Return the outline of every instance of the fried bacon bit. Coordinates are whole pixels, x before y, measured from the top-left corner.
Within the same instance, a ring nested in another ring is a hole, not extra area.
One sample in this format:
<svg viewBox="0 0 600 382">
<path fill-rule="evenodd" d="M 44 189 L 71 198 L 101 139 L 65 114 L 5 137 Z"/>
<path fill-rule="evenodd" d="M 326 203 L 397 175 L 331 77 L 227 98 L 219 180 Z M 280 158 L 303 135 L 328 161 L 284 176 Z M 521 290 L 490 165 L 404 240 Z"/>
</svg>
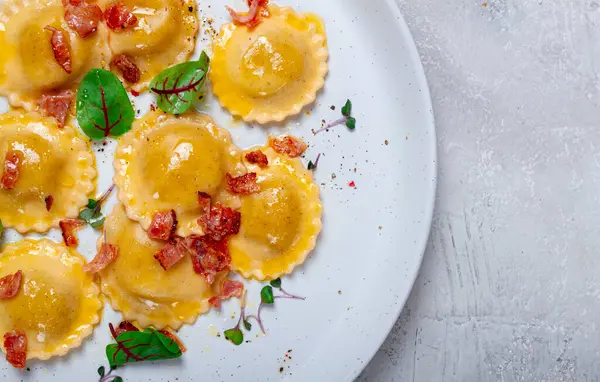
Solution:
<svg viewBox="0 0 600 382">
<path fill-rule="evenodd" d="M 97 30 L 99 22 L 102 20 L 103 16 L 102 10 L 97 5 L 88 3 L 84 0 L 62 0 L 65 10 L 65 19 L 70 28 L 77 32 L 81 38 L 85 38 L 93 33 Z"/>
<path fill-rule="evenodd" d="M 4 335 L 4 346 L 6 353 L 6 358 L 9 363 L 15 368 L 24 369 L 26 366 L 27 340 L 25 333 L 18 330 L 14 330 Z"/>
<path fill-rule="evenodd" d="M 198 199 L 202 212 L 202 216 L 207 215 L 209 215 L 211 210 L 211 197 L 209 194 L 202 192 L 198 192 Z"/>
<path fill-rule="evenodd" d="M 148 236 L 153 239 L 165 240 L 169 240 L 174 234 L 176 230 L 177 226 L 177 221 L 176 214 L 174 210 L 168 211 L 155 213 L 153 217 L 152 221 L 148 229 Z"/>
<path fill-rule="evenodd" d="M 132 83 L 136 83 L 140 80 L 141 74 L 140 69 L 137 67 L 132 58 L 127 55 L 123 54 L 119 54 L 112 59 L 111 64 L 117 67 L 121 72 L 123 77 L 127 82 Z"/>
<path fill-rule="evenodd" d="M 209 212 L 202 215 L 198 221 L 199 225 L 203 228 L 205 234 L 214 241 L 220 241 L 225 239 L 229 236 L 237 234 L 239 232 L 241 221 L 241 214 L 229 207 L 223 207 L 220 203 L 216 203 L 215 206 L 211 207 Z"/>
<path fill-rule="evenodd" d="M 261 16 L 268 15 L 267 6 L 269 0 L 248 0 L 249 11 L 246 13 L 239 13 L 234 10 L 230 7 L 226 6 L 226 8 L 235 23 L 239 25 L 244 25 L 250 28 L 256 27 L 261 21 Z"/>
<path fill-rule="evenodd" d="M 121 2 L 111 3 L 105 10 L 104 13 L 104 18 L 108 27 L 114 31 L 126 30 L 126 29 L 135 27 L 138 22 L 137 18 L 126 5 Z"/>
<path fill-rule="evenodd" d="M 10 190 L 14 189 L 15 185 L 18 180 L 20 172 L 20 166 L 24 158 L 22 152 L 9 150 L 7 152 L 5 157 L 4 168 L 1 180 L 1 186 L 6 189 Z"/>
<path fill-rule="evenodd" d="M 46 115 L 53 117 L 57 120 L 59 128 L 63 128 L 65 124 L 67 115 L 69 111 L 73 98 L 73 92 L 70 90 L 66 90 L 62 91 L 42 95 L 39 105 Z"/>
<path fill-rule="evenodd" d="M 52 33 L 50 41 L 54 54 L 55 60 L 63 69 L 67 74 L 72 74 L 72 64 L 70 46 L 68 35 L 64 30 L 60 30 L 48 25 L 44 28 Z"/>
<path fill-rule="evenodd" d="M 244 284 L 240 282 L 232 280 L 225 279 L 221 287 L 221 292 L 219 296 L 215 296 L 209 299 L 209 304 L 210 304 L 217 309 L 221 307 L 221 301 L 234 297 L 241 297 L 244 290 Z"/>
<path fill-rule="evenodd" d="M 137 332 L 140 330 L 134 325 L 128 321 L 121 321 L 115 330 L 116 337 L 125 332 L 129 332 L 134 331 L 132 332 Z"/>
<path fill-rule="evenodd" d="M 258 191 L 261 189 L 257 183 L 257 174 L 253 172 L 236 177 L 232 177 L 229 173 L 226 174 L 227 188 L 231 193 L 238 194 L 247 195 Z"/>
<path fill-rule="evenodd" d="M 231 257 L 228 250 L 226 240 L 216 241 L 206 236 L 192 236 L 185 238 L 186 246 L 191 256 L 194 272 L 203 276 L 210 285 L 214 282 L 216 274 L 229 268 L 231 261 Z"/>
<path fill-rule="evenodd" d="M 45 198 L 46 211 L 50 211 L 53 204 L 54 199 L 52 195 L 50 195 Z"/>
<path fill-rule="evenodd" d="M 118 257 L 118 247 L 112 244 L 104 243 L 99 250 L 94 259 L 83 267 L 83 271 L 89 273 L 94 274 L 104 269 Z"/>
<path fill-rule="evenodd" d="M 168 270 L 183 258 L 187 252 L 184 240 L 185 239 L 177 238 L 176 239 L 172 239 L 159 251 L 154 255 L 155 259 L 159 262 L 161 266 L 164 270 Z"/>
<path fill-rule="evenodd" d="M 251 152 L 250 152 L 245 155 L 246 161 L 247 159 L 249 163 L 256 164 L 261 168 L 265 168 L 268 164 L 268 159 L 266 155 L 260 150 L 256 150 Z"/>
<path fill-rule="evenodd" d="M 183 353 L 187 351 L 187 349 L 179 338 L 173 333 L 167 330 L 163 329 L 164 330 L 159 330 L 159 332 L 167 337 L 177 344 L 181 352 Z"/>
<path fill-rule="evenodd" d="M 5 299 L 9 299 L 14 297 L 17 295 L 22 283 L 22 271 L 18 270 L 16 273 L 9 275 L 0 278 L 0 300 Z"/>
<path fill-rule="evenodd" d="M 132 95 L 132 96 L 137 97 L 141 94 L 137 91 L 133 89 L 130 90 L 132 91 L 130 91 Z"/>
<path fill-rule="evenodd" d="M 276 152 L 281 154 L 285 154 L 292 158 L 296 158 L 306 151 L 307 145 L 303 141 L 298 138 L 291 136 L 284 136 L 276 138 L 269 137 L 269 146 L 273 148 Z"/>
<path fill-rule="evenodd" d="M 59 222 L 59 225 L 62 231 L 62 234 L 65 245 L 69 247 L 74 247 L 78 245 L 78 241 L 75 235 L 75 231 L 81 228 L 85 225 L 84 221 L 77 219 L 66 219 Z"/>
</svg>

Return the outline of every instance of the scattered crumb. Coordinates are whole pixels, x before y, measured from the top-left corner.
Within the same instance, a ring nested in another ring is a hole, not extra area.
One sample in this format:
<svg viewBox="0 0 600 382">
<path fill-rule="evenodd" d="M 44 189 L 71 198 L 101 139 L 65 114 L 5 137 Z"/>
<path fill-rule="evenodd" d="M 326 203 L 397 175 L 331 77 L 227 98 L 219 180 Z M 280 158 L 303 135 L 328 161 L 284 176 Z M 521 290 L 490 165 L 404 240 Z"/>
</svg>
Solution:
<svg viewBox="0 0 600 382">
<path fill-rule="evenodd" d="M 407 134 L 405 137 L 405 140 L 408 140 L 409 138 L 409 137 Z"/>
<path fill-rule="evenodd" d="M 308 116 L 312 115 L 311 114 L 311 111 L 309 110 L 307 110 L 305 114 Z"/>
<path fill-rule="evenodd" d="M 377 229 L 382 230 L 383 227 L 381 225 L 377 227 L 379 228 Z"/>
<path fill-rule="evenodd" d="M 389 141 L 387 140 L 384 141 L 385 145 L 389 145 Z"/>
<path fill-rule="evenodd" d="M 283 367 L 280 367 L 279 372 L 282 373 L 283 373 L 284 369 Z"/>
<path fill-rule="evenodd" d="M 354 168 L 353 172 L 354 171 L 355 174 L 357 172 L 357 168 Z"/>
<path fill-rule="evenodd" d="M 342 293 L 342 291 L 340 290 L 338 290 L 338 295 L 341 295 Z"/>
<path fill-rule="evenodd" d="M 330 108 L 331 110 L 335 110 L 335 106 L 333 105 L 331 105 Z"/>
</svg>

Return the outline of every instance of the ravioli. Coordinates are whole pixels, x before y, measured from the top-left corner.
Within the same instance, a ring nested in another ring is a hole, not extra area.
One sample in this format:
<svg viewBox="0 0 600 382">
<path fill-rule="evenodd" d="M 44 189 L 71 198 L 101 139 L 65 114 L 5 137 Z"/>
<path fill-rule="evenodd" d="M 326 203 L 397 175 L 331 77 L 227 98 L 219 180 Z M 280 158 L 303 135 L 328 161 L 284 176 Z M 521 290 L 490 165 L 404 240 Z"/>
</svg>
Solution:
<svg viewBox="0 0 600 382">
<path fill-rule="evenodd" d="M 96 176 L 95 159 L 88 143 L 84 141 L 72 127 L 68 125 L 61 129 L 57 127 L 56 121 L 51 118 L 44 118 L 36 113 L 24 113 L 13 111 L 0 115 L 0 170 L 1 172 L 8 151 L 19 153 L 23 158 L 19 171 L 19 176 L 13 189 L 0 188 L 0 218 L 5 227 L 11 227 L 22 233 L 29 231 L 46 232 L 49 228 L 58 226 L 59 220 L 77 217 L 81 208 L 87 204 L 89 194 L 95 189 L 94 180 Z M 48 211 L 47 201 L 50 196 L 53 200 Z"/>
<path fill-rule="evenodd" d="M 5 0 L 0 8 L 0 66 L 4 69 L 0 74 L 0 95 L 7 96 L 11 105 L 33 110 L 37 108 L 37 104 L 42 94 L 57 90 L 75 89 L 83 77 L 90 69 L 103 66 L 109 55 L 104 26 L 101 24 L 97 32 L 83 39 L 68 26 L 64 18 L 64 8 L 60 0 Z M 52 32 L 46 29 L 47 25 L 68 33 L 72 65 L 70 75 L 57 63 L 50 41 Z"/>
<path fill-rule="evenodd" d="M 248 171 L 257 173 L 257 182 L 260 187 L 260 192 L 241 197 L 241 226 L 239 234 L 231 237 L 228 245 L 232 259 L 231 268 L 247 278 L 255 278 L 259 280 L 273 279 L 292 272 L 294 268 L 302 263 L 314 247 L 322 226 L 322 206 L 319 196 L 319 187 L 313 180 L 312 173 L 304 168 L 299 158 L 291 158 L 277 153 L 271 148 L 262 149 L 268 159 L 268 166 L 261 168 L 257 165 L 248 164 Z"/>
<path fill-rule="evenodd" d="M 244 120 L 265 123 L 282 120 L 289 116 L 298 114 L 302 108 L 315 100 L 317 91 L 323 87 L 328 68 L 328 54 L 323 23 L 319 17 L 313 14 L 298 14 L 288 7 L 269 6 L 270 17 L 264 18 L 256 28 L 250 29 L 230 23 L 223 26 L 214 44 L 214 51 L 210 76 L 214 92 L 223 107 Z"/>
<path fill-rule="evenodd" d="M 20 330 L 26 334 L 28 344 L 27 359 L 37 358 L 43 360 L 66 354 L 70 349 L 78 347 L 84 338 L 88 337 L 100 320 L 100 312 L 103 306 L 99 297 L 100 291 L 98 287 L 93 281 L 93 277 L 82 270 L 85 260 L 81 255 L 70 249 L 47 239 L 36 240 L 26 239 L 16 243 L 6 244 L 0 253 L 0 277 L 20 271 L 24 274 L 21 289 L 15 297 L 0 301 L 0 333 L 4 334 L 13 330 Z"/>
<path fill-rule="evenodd" d="M 207 115 L 193 112 L 184 114 L 178 117 L 158 112 L 151 112 L 142 119 L 135 122 L 131 131 L 123 136 L 117 147 L 114 163 L 115 171 L 114 182 L 118 188 L 118 198 L 125 207 L 129 218 L 140 222 L 143 228 L 147 230 L 155 213 L 173 209 L 176 213 L 178 224 L 177 233 L 181 236 L 204 233 L 197 221 L 201 214 L 197 192 L 204 192 L 212 196 L 214 200 L 235 207 L 237 198 L 225 191 L 225 176 L 227 172 L 233 175 L 238 175 L 245 172 L 241 159 L 241 154 L 232 143 L 228 132 L 216 126 L 213 120 Z"/>
<path fill-rule="evenodd" d="M 137 91 L 143 91 L 152 79 L 163 70 L 176 64 L 184 62 L 190 57 L 194 49 L 196 38 L 199 28 L 199 24 L 196 12 L 196 2 L 192 0 L 120 0 L 138 19 L 137 26 L 120 31 L 109 31 L 108 40 L 113 56 L 124 54 L 132 58 L 141 73 L 140 79 L 132 88 Z M 114 1 L 112 0 L 103 0 L 101 5 L 103 9 Z M 121 75 L 118 69 L 113 68 L 116 75 Z"/>
<path fill-rule="evenodd" d="M 217 275 L 215 282 L 210 286 L 203 277 L 194 273 L 190 256 L 185 257 L 166 272 L 153 255 L 161 249 L 165 242 L 151 240 L 139 224 L 128 219 L 121 205 L 117 205 L 106 219 L 105 226 L 105 237 L 100 238 L 98 244 L 107 242 L 118 247 L 119 255 L 113 262 L 100 272 L 102 291 L 110 300 L 113 308 L 122 312 L 124 320 L 137 321 L 141 327 L 153 326 L 158 329 L 169 327 L 176 330 L 184 323 L 192 324 L 199 314 L 204 313 L 210 309 L 209 298 L 219 295 L 219 288 L 228 272 L 223 272 Z"/>
</svg>

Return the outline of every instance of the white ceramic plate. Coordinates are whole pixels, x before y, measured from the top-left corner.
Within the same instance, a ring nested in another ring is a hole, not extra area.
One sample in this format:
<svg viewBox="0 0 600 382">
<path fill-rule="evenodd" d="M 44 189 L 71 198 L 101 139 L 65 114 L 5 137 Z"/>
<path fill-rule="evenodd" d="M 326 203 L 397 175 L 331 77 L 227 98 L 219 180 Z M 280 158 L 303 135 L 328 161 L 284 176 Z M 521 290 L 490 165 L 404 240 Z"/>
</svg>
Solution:
<svg viewBox="0 0 600 382">
<path fill-rule="evenodd" d="M 290 277 L 283 278 L 283 286 L 287 291 L 308 297 L 305 301 L 278 300 L 274 309 L 266 309 L 263 316 L 269 335 L 257 335 L 257 328 L 245 338 L 252 341 L 235 347 L 217 334 L 235 325 L 239 308 L 238 300 L 226 302 L 222 313 L 214 312 L 199 318 L 195 325 L 184 327 L 179 333 L 189 351 L 179 360 L 129 365 L 117 371 L 127 381 L 349 381 L 355 378 L 377 350 L 397 318 L 408 296 L 419 269 L 429 230 L 435 194 L 436 158 L 434 124 L 427 85 L 415 46 L 397 7 L 392 0 L 303 0 L 280 2 L 302 10 L 316 12 L 325 18 L 330 52 L 330 72 L 324 90 L 310 110 L 278 127 L 252 128 L 234 122 L 211 96 L 203 110 L 207 111 L 223 126 L 230 130 L 236 143 L 242 147 L 265 143 L 266 133 L 287 132 L 303 137 L 310 145 L 306 160 L 323 153 L 315 176 L 321 187 L 324 206 L 324 227 L 314 254 Z M 0 360 L 0 379 L 10 381 L 98 381 L 97 367 L 108 364 L 103 350 L 110 341 L 107 322 L 118 322 L 120 317 L 107 303 L 102 322 L 88 341 L 67 356 L 44 362 L 29 361 L 30 371 L 18 372 Z M 340 108 L 347 97 L 353 101 L 357 127 L 352 133 L 342 125 L 313 137 L 311 129 L 320 127 L 322 118 L 329 121 L 340 117 Z M 105 190 L 111 182 L 114 141 L 105 146 L 95 144 L 99 168 L 99 190 Z M 200 15 L 215 18 L 215 27 L 227 20 L 223 0 L 203 0 L 199 5 Z M 89 259 L 94 257 L 96 233 L 87 228 L 80 233 L 80 251 Z M 249 294 L 249 310 L 254 311 L 259 301 L 259 284 L 252 283 Z M 143 114 L 149 109 L 150 96 L 135 97 L 136 108 Z M 20 239 L 16 233 L 8 232 L 4 239 L 11 241 Z M 209 42 L 203 32 L 199 48 Z M 50 236 L 60 242 L 60 234 L 54 230 Z M 232 5 L 242 8 L 243 0 L 236 0 Z M 105 210 L 110 211 L 115 195 Z M 353 180 L 357 188 L 347 186 Z"/>
</svg>

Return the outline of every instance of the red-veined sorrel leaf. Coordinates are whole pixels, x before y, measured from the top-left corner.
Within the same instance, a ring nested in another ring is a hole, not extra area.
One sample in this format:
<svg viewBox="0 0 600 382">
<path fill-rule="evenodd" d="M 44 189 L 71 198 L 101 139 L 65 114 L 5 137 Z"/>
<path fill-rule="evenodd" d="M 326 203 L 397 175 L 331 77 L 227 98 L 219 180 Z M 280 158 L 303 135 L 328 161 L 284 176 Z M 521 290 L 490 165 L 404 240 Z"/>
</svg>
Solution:
<svg viewBox="0 0 600 382">
<path fill-rule="evenodd" d="M 109 136 L 119 136 L 130 130 L 134 117 L 134 111 L 126 92 L 120 80 L 112 72 L 101 69 L 91 69 L 83 79 L 77 94 L 76 107 L 76 115 L 80 126 L 84 133 L 92 139 L 99 140 Z"/>
<path fill-rule="evenodd" d="M 210 60 L 204 51 L 203 51 L 198 61 L 185 62 L 174 66 L 165 70 L 156 76 L 150 83 L 150 90 L 159 96 L 157 104 L 160 109 L 168 113 L 175 114 L 182 114 L 190 108 L 194 99 L 198 94 L 206 79 Z"/>
<path fill-rule="evenodd" d="M 127 363 L 168 359 L 172 359 L 181 357 L 182 353 L 177 343 L 163 334 L 152 328 L 148 328 L 142 332 L 130 331 L 123 332 L 115 339 L 117 343 L 107 345 L 106 350 L 106 354 L 111 367 L 123 365 Z"/>
</svg>

